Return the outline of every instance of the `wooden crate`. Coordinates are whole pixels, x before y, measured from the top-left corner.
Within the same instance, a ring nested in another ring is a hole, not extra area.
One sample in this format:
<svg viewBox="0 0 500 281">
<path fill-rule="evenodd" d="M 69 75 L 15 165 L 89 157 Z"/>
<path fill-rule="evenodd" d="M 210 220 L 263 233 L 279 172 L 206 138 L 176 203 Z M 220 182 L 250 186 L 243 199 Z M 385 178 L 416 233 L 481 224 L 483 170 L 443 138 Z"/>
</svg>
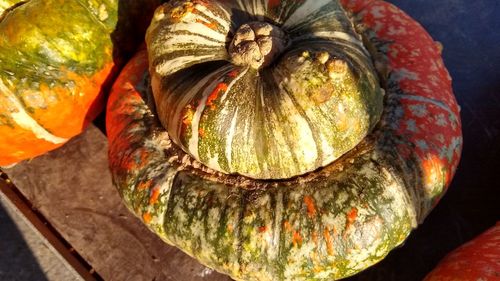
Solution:
<svg viewBox="0 0 500 281">
<path fill-rule="evenodd" d="M 92 125 L 81 135 L 73 139 L 61 148 L 29 161 L 25 161 L 3 171 L 8 177 L 0 180 L 0 188 L 4 196 L 12 202 L 20 211 L 45 237 L 61 255 L 85 280 L 176 280 L 180 281 L 211 280 L 223 281 L 232 279 L 207 268 L 179 250 L 166 244 L 150 231 L 124 206 L 118 193 L 112 184 L 107 158 L 107 140 L 100 130 Z"/>
</svg>

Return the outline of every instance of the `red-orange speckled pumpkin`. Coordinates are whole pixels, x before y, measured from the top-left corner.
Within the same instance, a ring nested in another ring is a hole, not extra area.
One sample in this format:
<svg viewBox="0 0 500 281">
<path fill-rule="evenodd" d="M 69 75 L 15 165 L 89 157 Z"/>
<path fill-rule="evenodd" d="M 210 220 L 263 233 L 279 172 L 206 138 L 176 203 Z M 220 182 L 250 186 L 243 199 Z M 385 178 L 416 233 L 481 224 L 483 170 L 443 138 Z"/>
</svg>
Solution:
<svg viewBox="0 0 500 281">
<path fill-rule="evenodd" d="M 463 245 L 446 256 L 438 265 L 423 281 L 500 281 L 500 221 L 497 224 L 482 234 L 471 241 Z"/>
<path fill-rule="evenodd" d="M 146 28 L 154 8 L 159 4 L 160 0 L 122 1 L 105 1 L 101 0 L 81 1 L 46 0 L 17 1 L 3 0 L 0 5 L 0 166 L 13 164 L 21 160 L 33 157 L 60 146 L 70 138 L 81 132 L 103 107 L 104 96 L 101 92 L 106 81 L 113 77 L 114 70 L 123 64 L 123 58 L 141 42 Z"/>
<path fill-rule="evenodd" d="M 115 84 L 108 102 L 107 125 L 110 146 L 109 157 L 113 180 L 129 208 L 166 242 L 178 247 L 204 264 L 239 280 L 335 280 L 355 274 L 381 260 L 389 251 L 403 242 L 412 230 L 424 219 L 446 190 L 458 164 L 462 143 L 458 108 L 451 89 L 451 81 L 441 59 L 440 48 L 418 23 L 390 3 L 374 0 L 344 1 L 320 0 L 242 1 L 174 1 L 158 9 L 147 34 L 147 51 L 140 52 L 127 66 Z M 323 107 L 326 124 L 340 133 L 357 124 L 364 124 L 345 154 L 334 160 L 319 157 L 338 147 L 339 142 L 328 143 L 322 140 L 325 136 L 312 120 L 321 119 L 308 111 Z M 360 121 L 342 125 L 343 97 L 359 109 Z M 283 145 L 275 145 L 272 133 L 278 139 L 288 139 Z M 382 111 L 377 110 L 378 99 L 384 91 Z M 328 104 L 338 89 L 339 103 Z M 269 121 L 275 130 L 259 128 Z M 286 151 L 292 151 L 290 160 L 272 161 L 286 158 Z"/>
</svg>

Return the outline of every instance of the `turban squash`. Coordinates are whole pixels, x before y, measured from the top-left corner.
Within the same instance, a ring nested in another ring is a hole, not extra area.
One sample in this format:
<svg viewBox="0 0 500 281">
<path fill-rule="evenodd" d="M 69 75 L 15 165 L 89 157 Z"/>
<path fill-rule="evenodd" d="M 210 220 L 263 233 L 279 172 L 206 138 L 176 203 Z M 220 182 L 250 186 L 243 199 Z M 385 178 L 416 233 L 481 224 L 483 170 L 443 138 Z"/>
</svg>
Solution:
<svg viewBox="0 0 500 281">
<path fill-rule="evenodd" d="M 390 250 L 399 245 L 426 216 L 444 193 L 457 167 L 462 145 L 459 110 L 451 89 L 451 80 L 441 60 L 440 45 L 432 40 L 420 25 L 393 5 L 377 0 L 339 1 L 325 0 L 193 1 L 172 1 L 158 8 L 146 36 L 147 50 L 142 50 L 127 65 L 115 83 L 108 101 L 107 130 L 110 143 L 109 160 L 114 182 L 129 208 L 166 242 L 178 247 L 204 264 L 239 280 L 332 280 L 352 275 L 380 261 Z"/>
<path fill-rule="evenodd" d="M 145 31 L 155 7 L 159 4 L 160 0 L 122 1 L 106 1 L 102 0 L 82 1 L 42 0 L 21 1 L 4 0 L 0 2 L 0 166 L 12 164 L 38 155 L 61 146 L 70 138 L 80 133 L 96 116 L 104 106 L 104 97 L 101 93 L 107 81 L 111 79 L 117 68 L 124 64 L 126 56 L 133 54 L 142 40 Z"/>
</svg>

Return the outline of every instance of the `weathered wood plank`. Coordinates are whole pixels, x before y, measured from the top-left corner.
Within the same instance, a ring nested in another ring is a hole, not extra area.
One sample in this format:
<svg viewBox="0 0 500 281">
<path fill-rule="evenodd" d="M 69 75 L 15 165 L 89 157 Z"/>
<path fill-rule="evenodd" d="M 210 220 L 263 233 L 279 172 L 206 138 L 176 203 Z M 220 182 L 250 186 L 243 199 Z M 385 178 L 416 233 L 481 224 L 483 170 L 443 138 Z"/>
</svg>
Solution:
<svg viewBox="0 0 500 281">
<path fill-rule="evenodd" d="M 34 207 L 44 215 L 52 225 L 98 273 L 104 280 L 177 280 L 181 281 L 192 280 L 230 280 L 229 278 L 208 269 L 174 247 L 168 246 L 151 232 L 135 217 L 124 206 L 118 193 L 113 186 L 108 170 L 106 137 L 95 127 L 92 126 L 81 135 L 75 138 L 59 149 L 27 162 L 22 162 L 11 168 L 3 170 Z"/>
</svg>

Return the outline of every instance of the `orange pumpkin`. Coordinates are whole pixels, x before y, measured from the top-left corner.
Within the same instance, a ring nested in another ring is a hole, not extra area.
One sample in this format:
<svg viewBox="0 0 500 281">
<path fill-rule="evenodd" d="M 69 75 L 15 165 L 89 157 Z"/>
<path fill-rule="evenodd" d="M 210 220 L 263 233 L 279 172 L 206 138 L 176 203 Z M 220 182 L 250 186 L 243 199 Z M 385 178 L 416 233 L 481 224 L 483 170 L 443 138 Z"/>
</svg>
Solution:
<svg viewBox="0 0 500 281">
<path fill-rule="evenodd" d="M 500 281 L 500 221 L 494 226 L 476 238 L 460 247 L 452 252 L 442 260 L 439 264 L 423 281 Z"/>
</svg>

